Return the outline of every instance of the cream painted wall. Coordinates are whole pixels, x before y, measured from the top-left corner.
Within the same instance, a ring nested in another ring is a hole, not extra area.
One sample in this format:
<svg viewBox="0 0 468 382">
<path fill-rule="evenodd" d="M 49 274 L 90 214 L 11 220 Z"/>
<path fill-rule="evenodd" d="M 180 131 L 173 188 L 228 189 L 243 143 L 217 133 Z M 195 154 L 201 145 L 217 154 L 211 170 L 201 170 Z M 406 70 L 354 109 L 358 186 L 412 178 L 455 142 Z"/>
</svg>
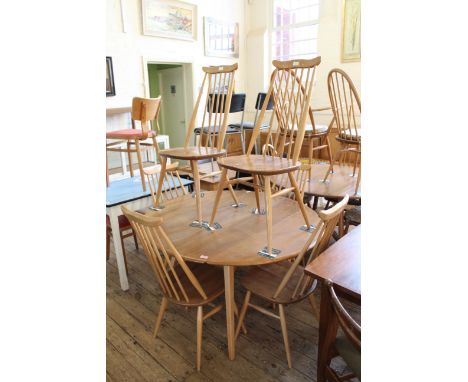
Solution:
<svg viewBox="0 0 468 382">
<path fill-rule="evenodd" d="M 312 106 L 329 106 L 329 101 L 326 81 L 328 73 L 332 68 L 342 68 L 350 75 L 360 92 L 360 62 L 352 63 L 342 63 L 340 58 L 341 52 L 341 20 L 343 0 L 320 0 L 320 13 L 318 43 L 319 55 L 323 58 L 317 73 L 315 92 L 313 96 Z M 247 77 L 247 92 L 249 96 L 247 103 L 252 115 L 256 94 L 260 91 L 267 91 L 271 68 L 268 64 L 270 60 L 269 54 L 269 31 L 271 16 L 271 6 L 272 0 L 248 0 L 246 7 L 247 39 L 247 64 L 248 68 Z M 328 123 L 331 117 L 331 112 L 317 113 L 316 123 Z"/>
</svg>

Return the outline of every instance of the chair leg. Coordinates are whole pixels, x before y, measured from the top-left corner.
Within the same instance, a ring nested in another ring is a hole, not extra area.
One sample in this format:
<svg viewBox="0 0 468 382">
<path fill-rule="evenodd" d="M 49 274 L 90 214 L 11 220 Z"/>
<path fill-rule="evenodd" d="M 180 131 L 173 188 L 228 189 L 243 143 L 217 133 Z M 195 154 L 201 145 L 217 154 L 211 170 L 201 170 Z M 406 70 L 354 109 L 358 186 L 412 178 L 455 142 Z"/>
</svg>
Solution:
<svg viewBox="0 0 468 382">
<path fill-rule="evenodd" d="M 137 237 L 133 229 L 132 228 L 132 232 L 134 240 L 136 250 L 138 251 L 139 249 Z"/>
<path fill-rule="evenodd" d="M 109 260 L 110 254 L 110 228 L 106 227 L 106 260 Z"/>
<path fill-rule="evenodd" d="M 197 309 L 197 350 L 196 361 L 197 371 L 200 371 L 201 366 L 201 362 L 202 340 L 203 318 L 203 308 L 204 307 L 200 306 Z"/>
<path fill-rule="evenodd" d="M 260 207 L 260 194 L 259 190 L 260 184 L 258 175 L 254 174 L 253 176 L 254 182 L 254 189 L 256 201 L 257 209 L 257 210 L 259 214 L 261 210 Z"/>
<path fill-rule="evenodd" d="M 138 139 L 136 139 L 135 142 L 137 157 L 140 174 L 142 185 L 143 190 L 145 193 L 146 189 L 146 182 L 143 170 L 143 165 L 142 161 L 140 144 Z"/>
<path fill-rule="evenodd" d="M 272 255 L 272 226 L 273 222 L 272 213 L 272 204 L 271 189 L 270 176 L 264 176 L 265 193 L 264 191 L 266 213 L 267 233 L 267 249 L 268 255 Z"/>
<path fill-rule="evenodd" d="M 333 174 L 333 164 L 331 147 L 329 138 L 328 133 L 326 137 L 327 151 L 328 155 L 330 164 L 330 170 Z"/>
<path fill-rule="evenodd" d="M 290 353 L 288 336 L 287 329 L 286 320 L 284 310 L 284 305 L 280 304 L 279 305 L 279 309 L 281 325 L 286 353 L 288 365 L 289 368 L 292 368 L 291 356 Z"/>
<path fill-rule="evenodd" d="M 197 219 L 199 224 L 201 225 L 203 221 L 202 218 L 201 194 L 200 181 L 200 176 L 199 171 L 198 164 L 197 160 L 191 160 L 190 162 L 193 176 L 194 180 L 195 190 L 196 203 L 197 209 Z"/>
<path fill-rule="evenodd" d="M 153 333 L 153 338 L 156 338 L 158 333 L 166 310 L 168 305 L 169 300 L 165 297 L 163 297 L 160 308 L 159 312 Z"/>
<path fill-rule="evenodd" d="M 127 143 L 128 164 L 131 177 L 134 177 L 133 167 L 132 158 L 131 153 L 132 155 L 131 148 L 131 143 L 129 140 Z"/>
<path fill-rule="evenodd" d="M 234 304 L 234 314 L 236 318 L 239 318 L 239 311 L 237 305 L 238 304 Z M 244 324 L 243 325 L 243 322 L 241 327 L 244 334 L 247 334 L 247 330 Z"/>
<path fill-rule="evenodd" d="M 226 168 L 222 168 L 222 172 L 220 177 L 220 181 L 219 181 L 217 193 L 215 197 L 215 201 L 214 201 L 212 213 L 210 219 L 210 223 L 209 221 L 210 226 L 213 226 L 216 215 L 219 205 L 219 204 L 225 184 L 227 177 L 228 169 Z"/>
<path fill-rule="evenodd" d="M 245 315 L 248 308 L 249 303 L 251 296 L 251 292 L 249 291 L 247 291 L 242 307 L 240 312 L 238 321 L 238 325 L 235 332 L 235 338 L 237 339 L 238 336 L 241 328 L 242 327 Z"/>
<path fill-rule="evenodd" d="M 161 159 L 159 153 L 159 146 L 157 140 L 155 136 L 153 136 L 152 138 L 154 149 L 155 147 L 155 152 L 156 154 L 155 159 L 155 163 L 159 162 L 160 163 L 161 163 Z"/>
</svg>

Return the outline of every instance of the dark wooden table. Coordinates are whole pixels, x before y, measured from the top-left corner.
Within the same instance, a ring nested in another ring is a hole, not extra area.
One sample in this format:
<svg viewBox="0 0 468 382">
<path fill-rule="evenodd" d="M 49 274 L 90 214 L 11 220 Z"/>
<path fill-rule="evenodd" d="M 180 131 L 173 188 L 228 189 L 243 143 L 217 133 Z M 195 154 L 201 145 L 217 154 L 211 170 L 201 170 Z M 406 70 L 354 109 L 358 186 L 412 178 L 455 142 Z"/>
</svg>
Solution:
<svg viewBox="0 0 468 382">
<path fill-rule="evenodd" d="M 338 323 L 332 307 L 328 289 L 324 286 L 323 281 L 328 279 L 332 281 L 337 294 L 354 302 L 360 304 L 361 298 L 361 226 L 358 226 L 326 250 L 306 267 L 305 272 L 310 275 L 322 281 L 320 309 L 319 340 L 317 370 L 317 381 L 321 382 L 325 381 L 325 377 L 324 373 L 327 359 L 328 350 L 335 340 L 338 327 Z"/>
</svg>

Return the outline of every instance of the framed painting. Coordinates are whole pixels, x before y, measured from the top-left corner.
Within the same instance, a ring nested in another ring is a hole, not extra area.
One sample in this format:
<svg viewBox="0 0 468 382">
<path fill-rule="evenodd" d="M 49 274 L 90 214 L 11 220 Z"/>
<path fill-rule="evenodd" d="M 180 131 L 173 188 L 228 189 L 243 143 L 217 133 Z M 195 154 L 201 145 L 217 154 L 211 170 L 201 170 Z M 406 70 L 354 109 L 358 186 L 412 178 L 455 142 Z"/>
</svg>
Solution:
<svg viewBox="0 0 468 382">
<path fill-rule="evenodd" d="M 209 17 L 204 17 L 204 46 L 205 56 L 222 57 L 230 57 L 239 58 L 239 24 L 235 22 L 226 22 Z"/>
<path fill-rule="evenodd" d="M 106 97 L 110 96 L 114 96 L 116 95 L 115 88 L 114 77 L 113 73 L 112 58 L 110 57 L 106 57 Z"/>
<path fill-rule="evenodd" d="M 143 34 L 145 35 L 170 38 L 180 39 L 192 41 L 196 40 L 197 22 L 197 5 L 175 0 L 142 0 Z"/>
<path fill-rule="evenodd" d="M 351 62 L 360 61 L 361 57 L 361 0 L 343 0 L 342 34 L 341 57 L 342 62 Z"/>
</svg>

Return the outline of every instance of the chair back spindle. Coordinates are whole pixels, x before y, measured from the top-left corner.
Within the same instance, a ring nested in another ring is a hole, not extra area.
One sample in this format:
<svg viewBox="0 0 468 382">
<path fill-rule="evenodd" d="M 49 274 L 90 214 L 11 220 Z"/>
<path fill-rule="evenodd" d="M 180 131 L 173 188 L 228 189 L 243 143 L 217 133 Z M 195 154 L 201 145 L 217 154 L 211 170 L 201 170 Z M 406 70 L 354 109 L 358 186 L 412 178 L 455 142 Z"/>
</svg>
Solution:
<svg viewBox="0 0 468 382">
<path fill-rule="evenodd" d="M 179 162 L 174 162 L 167 165 L 165 174 L 163 180 L 161 178 L 161 166 L 159 165 L 153 167 L 145 168 L 143 170 L 147 178 L 153 203 L 153 207 L 157 208 L 156 197 L 158 185 L 160 181 L 166 182 L 167 186 L 164 189 L 161 195 L 161 199 L 167 201 L 172 200 L 187 194 L 187 190 L 183 184 L 178 170 Z"/>
<path fill-rule="evenodd" d="M 189 298 L 182 277 L 186 277 L 202 299 L 206 299 L 207 295 L 197 279 L 185 262 L 162 227 L 162 219 L 158 217 L 140 214 L 132 211 L 125 206 L 121 206 L 123 213 L 127 217 L 136 233 L 138 238 L 143 245 L 145 254 L 155 274 L 157 280 L 165 297 L 175 300 L 189 302 Z"/>
</svg>

